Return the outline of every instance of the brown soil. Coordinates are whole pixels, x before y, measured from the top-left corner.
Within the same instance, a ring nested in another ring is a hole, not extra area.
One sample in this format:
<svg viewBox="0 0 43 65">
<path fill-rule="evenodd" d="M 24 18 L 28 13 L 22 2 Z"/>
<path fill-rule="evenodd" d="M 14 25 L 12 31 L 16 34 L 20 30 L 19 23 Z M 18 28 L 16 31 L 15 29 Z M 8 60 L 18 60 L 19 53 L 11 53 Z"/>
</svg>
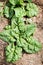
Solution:
<svg viewBox="0 0 43 65">
<path fill-rule="evenodd" d="M 8 26 L 8 20 L 6 18 L 0 17 L 0 33 L 7 24 Z"/>
<path fill-rule="evenodd" d="M 43 5 L 43 0 L 32 0 L 33 2 L 39 5 Z"/>
<path fill-rule="evenodd" d="M 38 53 L 36 54 L 24 54 L 21 60 L 17 62 L 16 61 L 16 65 L 42 65 L 41 60 L 41 58 L 39 54 Z"/>
<path fill-rule="evenodd" d="M 37 17 L 34 17 L 30 19 L 37 24 L 37 28 L 35 33 L 34 34 L 34 38 L 35 38 L 40 42 L 42 43 L 42 50 L 39 52 L 35 54 L 23 54 L 23 57 L 18 61 L 12 64 L 13 63 L 7 63 L 5 59 L 5 55 L 4 48 L 6 47 L 7 43 L 1 40 L 0 41 L 0 65 L 43 65 L 43 9 L 40 9 L 43 7 L 39 8 L 39 12 L 40 11 Z M 3 29 L 7 24 L 8 26 L 8 20 L 4 18 L 0 17 L 0 32 L 4 30 Z"/>
</svg>

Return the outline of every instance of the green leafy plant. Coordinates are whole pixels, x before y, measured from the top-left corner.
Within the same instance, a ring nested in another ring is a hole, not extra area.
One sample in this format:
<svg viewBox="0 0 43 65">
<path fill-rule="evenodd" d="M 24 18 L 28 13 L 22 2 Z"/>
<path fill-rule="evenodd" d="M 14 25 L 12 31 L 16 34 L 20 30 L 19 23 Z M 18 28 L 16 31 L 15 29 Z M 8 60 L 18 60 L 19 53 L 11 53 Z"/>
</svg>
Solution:
<svg viewBox="0 0 43 65">
<path fill-rule="evenodd" d="M 41 44 L 36 40 L 33 37 L 30 37 L 33 36 L 33 34 L 36 28 L 36 26 L 34 24 L 27 24 L 27 25 L 24 23 L 24 21 L 22 20 L 22 18 L 19 19 L 19 18 L 17 18 L 15 19 L 15 16 L 13 16 L 12 20 L 11 20 L 12 22 L 11 22 L 11 27 L 10 26 L 5 27 L 5 30 L 2 32 L 0 33 L 0 37 L 3 40 L 9 43 L 9 45 L 6 47 L 6 59 L 8 62 L 15 62 L 17 60 L 21 58 L 22 55 L 22 52 L 20 51 L 20 48 L 22 49 L 22 51 L 24 50 L 26 53 L 35 53 L 38 52 L 41 49 Z M 16 50 L 15 47 L 17 48 L 17 52 L 18 54 L 16 55 Z M 15 43 L 17 44 L 15 45 Z M 18 51 L 20 51 L 20 53 Z M 15 53 L 14 50 L 15 50 Z M 13 46 L 12 45 L 13 45 Z M 15 45 L 15 46 L 14 45 Z M 13 50 L 12 50 L 13 49 Z M 18 49 L 19 49 L 19 50 Z M 11 52 L 12 52 L 12 53 Z"/>
<path fill-rule="evenodd" d="M 24 22 L 24 17 L 29 16 L 27 17 L 37 16 L 38 12 L 38 10 L 37 6 L 33 3 L 30 3 L 33 1 L 31 0 L 9 0 L 6 4 L 4 8 L 4 12 L 3 13 L 6 18 L 10 19 L 10 25 L 6 26 L 2 32 L 0 32 L 0 39 L 1 39 L 6 42 L 8 43 L 8 45 L 5 49 L 5 54 L 7 63 L 8 62 L 12 62 L 12 63 L 20 59 L 21 58 L 23 53 L 21 53 L 25 51 L 27 53 L 35 53 L 39 51 L 40 49 L 41 51 L 41 45 L 37 40 L 33 38 L 33 35 L 36 29 L 36 25 L 34 23 L 28 24 L 27 25 L 25 20 Z M 26 1 L 27 1 L 26 5 L 24 7 L 24 5 Z"/>
</svg>

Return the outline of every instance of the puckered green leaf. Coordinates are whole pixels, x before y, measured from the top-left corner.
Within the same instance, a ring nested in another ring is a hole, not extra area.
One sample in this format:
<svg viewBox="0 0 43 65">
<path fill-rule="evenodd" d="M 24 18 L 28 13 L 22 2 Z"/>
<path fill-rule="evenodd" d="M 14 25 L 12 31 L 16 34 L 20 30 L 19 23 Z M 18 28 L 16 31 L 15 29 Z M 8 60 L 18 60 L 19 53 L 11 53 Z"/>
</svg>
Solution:
<svg viewBox="0 0 43 65">
<path fill-rule="evenodd" d="M 13 16 L 11 20 L 11 27 L 14 29 L 17 25 L 17 17 Z"/>
<path fill-rule="evenodd" d="M 29 43 L 29 49 L 33 48 L 30 46 L 30 45 L 34 46 L 34 52 L 38 52 L 41 48 L 42 47 L 40 43 L 35 39 L 32 37 L 28 38 L 27 39 L 27 40 Z"/>
<path fill-rule="evenodd" d="M 0 39 L 4 40 L 6 42 L 10 43 L 14 43 L 16 40 L 15 39 L 11 34 L 11 30 L 5 30 L 2 32 L 0 32 Z"/>
<path fill-rule="evenodd" d="M 35 30 L 36 30 L 36 25 L 32 23 L 32 24 L 27 25 L 25 26 L 26 28 L 24 33 L 21 33 L 21 34 L 23 38 L 28 37 L 33 35 Z"/>
<path fill-rule="evenodd" d="M 17 1 L 18 0 L 9 0 L 9 2 L 13 5 L 15 5 Z"/>
<path fill-rule="evenodd" d="M 10 44 L 6 47 L 5 51 L 6 49 L 6 61 L 9 62 L 14 62 L 21 58 L 22 54 L 22 48 L 15 46 L 13 45 L 15 44 Z"/>
<path fill-rule="evenodd" d="M 9 28 L 9 26 L 7 26 L 3 32 L 0 32 L 0 39 L 1 39 L 9 43 L 14 43 L 17 38 L 19 38 L 19 31 L 17 26 L 15 29 Z M 16 39 L 15 40 L 15 38 L 16 38 Z"/>
<path fill-rule="evenodd" d="M 9 7 L 7 6 L 5 6 L 4 10 L 4 14 L 8 19 L 9 15 Z"/>
<path fill-rule="evenodd" d="M 21 5 L 23 2 L 23 0 L 9 0 L 9 2 L 13 5 L 18 5 L 16 4 Z"/>
<path fill-rule="evenodd" d="M 22 17 L 26 15 L 26 13 L 24 7 L 19 7 L 14 9 L 15 12 L 15 16 L 18 17 Z"/>
<path fill-rule="evenodd" d="M 5 17 L 9 18 L 13 18 L 12 17 L 14 13 L 13 9 L 14 7 L 12 5 L 10 9 L 8 6 L 5 6 L 4 9 L 4 13 Z"/>
<path fill-rule="evenodd" d="M 24 0 L 18 0 L 21 5 L 22 5 L 23 1 Z"/>
<path fill-rule="evenodd" d="M 9 8 L 9 18 L 12 18 L 14 14 L 14 6 L 11 6 L 10 10 Z"/>
<path fill-rule="evenodd" d="M 15 50 L 14 57 L 12 62 L 14 62 L 21 58 L 22 56 L 22 48 L 21 48 L 17 46 L 16 45 Z"/>
<path fill-rule="evenodd" d="M 21 18 L 18 18 L 14 16 L 13 17 L 11 21 L 11 24 L 12 28 L 18 27 L 18 28 L 20 32 L 24 32 L 26 28 L 23 18 L 19 17 Z"/>
<path fill-rule="evenodd" d="M 6 60 L 9 62 L 11 62 L 13 58 L 15 49 L 15 46 L 11 44 L 10 44 L 5 48 L 6 52 Z"/>
<path fill-rule="evenodd" d="M 27 28 L 25 32 L 26 36 L 28 37 L 33 34 L 34 34 L 34 33 L 36 29 L 36 28 L 35 24 L 31 24 L 26 26 Z"/>
<path fill-rule="evenodd" d="M 27 15 L 28 17 L 37 16 L 38 12 L 38 10 L 37 6 L 33 3 L 31 3 L 27 4 L 27 8 L 26 6 L 27 11 Z"/>
<path fill-rule="evenodd" d="M 25 52 L 30 53 L 34 53 L 38 52 L 41 48 L 41 44 L 36 40 L 32 37 L 27 37 L 29 38 L 21 38 L 17 40 L 17 45 L 23 48 Z"/>
<path fill-rule="evenodd" d="M 20 32 L 25 32 L 26 28 L 26 26 L 23 20 L 23 18 L 19 18 L 18 21 L 18 25 Z"/>
</svg>

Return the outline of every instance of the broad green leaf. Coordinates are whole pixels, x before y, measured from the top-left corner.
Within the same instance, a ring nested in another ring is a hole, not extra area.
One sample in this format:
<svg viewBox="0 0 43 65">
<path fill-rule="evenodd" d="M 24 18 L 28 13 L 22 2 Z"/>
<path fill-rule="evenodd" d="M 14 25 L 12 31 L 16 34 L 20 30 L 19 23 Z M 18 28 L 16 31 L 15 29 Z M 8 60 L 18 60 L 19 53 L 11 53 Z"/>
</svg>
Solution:
<svg viewBox="0 0 43 65">
<path fill-rule="evenodd" d="M 9 0 L 9 1 L 12 5 L 16 5 L 17 0 Z"/>
<path fill-rule="evenodd" d="M 10 7 L 6 6 L 4 8 L 4 14 L 8 19 L 9 15 L 9 8 Z"/>
<path fill-rule="evenodd" d="M 27 10 L 27 16 L 30 17 L 37 16 L 38 12 L 38 7 L 33 3 L 28 3 L 26 8 Z"/>
<path fill-rule="evenodd" d="M 9 2 L 13 5 L 21 5 L 23 2 L 23 0 L 9 0 Z"/>
<path fill-rule="evenodd" d="M 22 17 L 26 15 L 26 13 L 24 7 L 22 8 L 23 7 L 19 7 L 14 9 L 15 13 L 15 16 L 18 17 Z"/>
<path fill-rule="evenodd" d="M 6 47 L 5 51 L 6 49 L 6 61 L 9 62 L 14 62 L 21 58 L 22 54 L 22 48 L 15 46 L 13 45 L 15 44 L 10 44 Z"/>
<path fill-rule="evenodd" d="M 15 47 L 14 44 L 9 44 L 5 49 L 6 53 L 5 51 L 6 55 L 6 61 L 8 62 L 12 62 L 12 60 L 14 56 Z"/>
<path fill-rule="evenodd" d="M 19 38 L 21 39 L 17 40 L 17 44 L 18 46 L 23 48 L 26 53 L 35 53 L 39 51 L 40 51 L 41 47 L 42 47 L 40 43 L 32 37 L 28 37 L 26 38 Z"/>
<path fill-rule="evenodd" d="M 23 18 L 19 17 L 21 18 L 18 18 L 14 16 L 13 17 L 11 21 L 12 28 L 18 27 L 20 32 L 24 32 L 26 28 Z"/>
<path fill-rule="evenodd" d="M 15 48 L 14 57 L 12 61 L 12 62 L 16 62 L 19 58 L 20 60 L 22 56 L 22 48 L 17 46 Z"/>
<path fill-rule="evenodd" d="M 5 6 L 4 9 L 4 13 L 5 17 L 9 18 L 13 18 L 12 17 L 14 13 L 13 8 L 14 8 L 13 5 L 10 9 L 8 6 Z"/>
<path fill-rule="evenodd" d="M 34 51 L 37 52 L 42 48 L 41 43 L 37 41 L 37 40 L 32 37 L 28 38 L 27 39 L 27 40 L 29 43 L 30 44 L 33 46 L 34 46 Z M 31 46 L 30 49 L 32 48 Z"/>
<path fill-rule="evenodd" d="M 33 36 L 34 33 L 36 29 L 36 25 L 32 23 L 33 24 L 26 25 L 25 28 L 26 26 L 25 32 L 21 34 L 23 38 Z"/>
<path fill-rule="evenodd" d="M 14 43 L 16 41 L 14 37 L 16 36 L 17 37 L 18 37 L 15 32 L 14 36 L 12 34 L 12 30 L 5 30 L 2 32 L 0 32 L 0 39 L 4 40 L 6 42 L 10 43 Z M 14 33 L 14 32 L 13 31 L 13 33 Z"/>
<path fill-rule="evenodd" d="M 17 25 L 17 17 L 13 16 L 11 20 L 11 26 L 13 30 Z"/>
<path fill-rule="evenodd" d="M 19 18 L 18 21 L 18 25 L 20 32 L 25 32 L 26 28 L 26 26 L 23 20 L 23 18 Z"/>
<path fill-rule="evenodd" d="M 35 24 L 31 24 L 26 26 L 27 28 L 25 32 L 26 36 L 28 37 L 32 35 L 32 33 L 33 35 L 36 29 L 36 25 Z"/>
</svg>

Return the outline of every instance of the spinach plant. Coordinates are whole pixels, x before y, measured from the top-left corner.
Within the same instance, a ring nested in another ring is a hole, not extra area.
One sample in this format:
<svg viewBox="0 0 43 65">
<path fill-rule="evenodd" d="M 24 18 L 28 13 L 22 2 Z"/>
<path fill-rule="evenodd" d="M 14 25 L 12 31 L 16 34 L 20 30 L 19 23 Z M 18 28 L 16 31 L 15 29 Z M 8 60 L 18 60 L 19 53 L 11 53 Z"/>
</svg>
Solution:
<svg viewBox="0 0 43 65">
<path fill-rule="evenodd" d="M 8 43 L 8 45 L 5 49 L 5 54 L 7 63 L 8 62 L 12 62 L 12 63 L 20 59 L 21 58 L 24 51 L 27 53 L 35 53 L 39 51 L 40 49 L 41 51 L 41 43 L 37 41 L 37 40 L 33 38 L 33 35 L 36 29 L 36 25 L 34 23 L 28 24 L 26 24 L 26 20 L 25 22 L 23 17 L 29 16 L 27 17 L 37 16 L 38 12 L 38 10 L 37 6 L 33 3 L 31 3 L 31 0 L 27 0 L 28 1 L 27 2 L 25 6 L 22 5 L 26 2 L 23 1 L 27 1 L 25 0 L 9 0 L 6 4 L 4 8 L 4 16 L 9 19 L 10 19 L 10 25 L 6 26 L 2 32 L 0 32 L 0 39 L 1 39 Z"/>
</svg>

